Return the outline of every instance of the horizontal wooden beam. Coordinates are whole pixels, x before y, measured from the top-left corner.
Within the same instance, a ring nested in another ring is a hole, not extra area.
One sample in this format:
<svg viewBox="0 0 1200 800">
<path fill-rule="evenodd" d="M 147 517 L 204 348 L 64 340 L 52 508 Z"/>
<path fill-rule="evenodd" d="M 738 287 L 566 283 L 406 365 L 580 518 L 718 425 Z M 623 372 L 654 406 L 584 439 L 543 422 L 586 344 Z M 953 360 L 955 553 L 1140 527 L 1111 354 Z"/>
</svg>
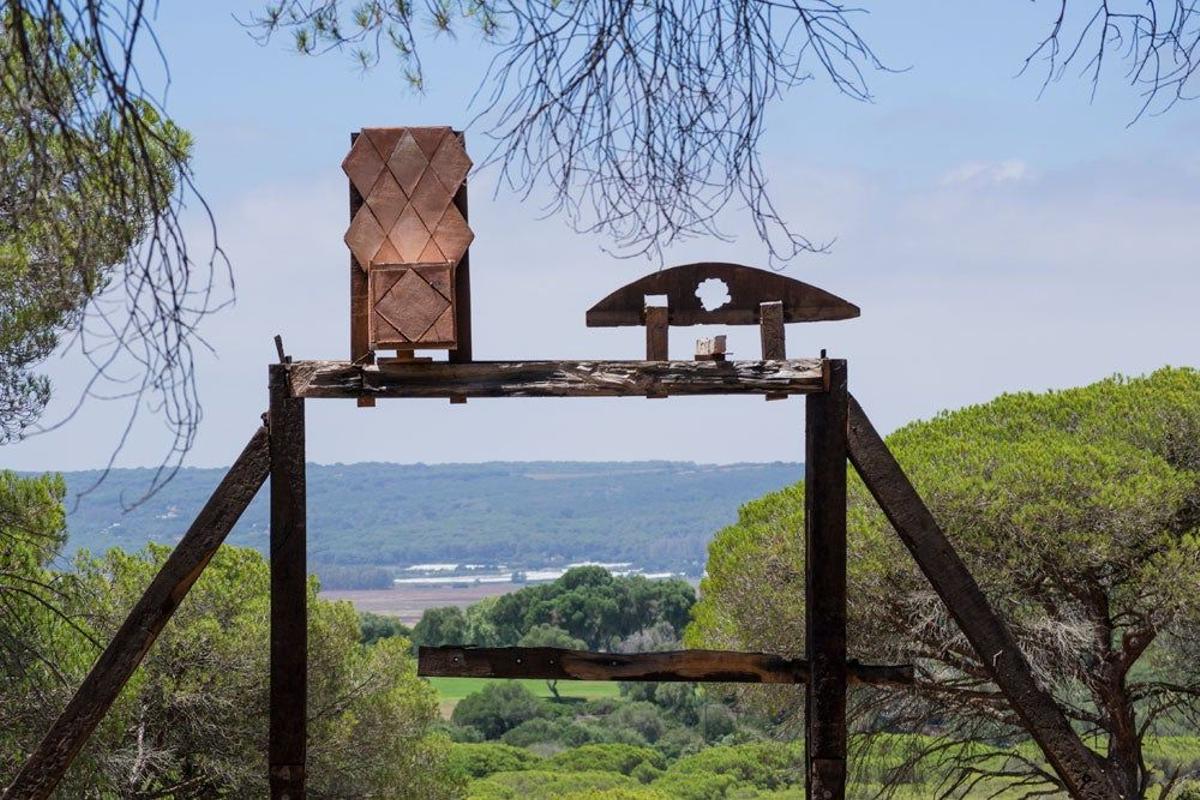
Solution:
<svg viewBox="0 0 1200 800">
<path fill-rule="evenodd" d="M 807 682 L 810 664 L 805 659 L 790 659 L 770 654 L 707 650 L 692 650 L 630 654 L 593 652 L 540 647 L 487 648 L 445 646 L 419 648 L 418 675 L 428 677 L 534 678 L 556 680 L 694 682 L 796 684 Z M 913 667 L 909 665 L 881 666 L 860 664 L 852 661 L 849 665 L 850 683 L 886 686 L 910 685 L 914 680 Z"/>
<path fill-rule="evenodd" d="M 436 362 L 407 364 L 359 365 L 344 361 L 298 361 L 290 365 L 292 396 L 303 398 L 363 398 L 536 397 L 608 397 L 661 395 L 808 394 L 827 390 L 822 359 L 798 359 L 794 360 L 705 362 L 685 361 L 498 361 L 459 363 Z"/>
</svg>

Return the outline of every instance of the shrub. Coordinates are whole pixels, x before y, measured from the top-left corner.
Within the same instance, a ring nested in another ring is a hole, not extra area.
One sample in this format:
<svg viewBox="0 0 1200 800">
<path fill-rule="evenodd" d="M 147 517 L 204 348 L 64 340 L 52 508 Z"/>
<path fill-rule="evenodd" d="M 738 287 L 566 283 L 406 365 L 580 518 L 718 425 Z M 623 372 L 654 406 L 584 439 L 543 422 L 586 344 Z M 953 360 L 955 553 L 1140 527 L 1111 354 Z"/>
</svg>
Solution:
<svg viewBox="0 0 1200 800">
<path fill-rule="evenodd" d="M 704 740 L 710 743 L 716 742 L 734 732 L 737 722 L 733 713 L 724 705 L 716 703 L 710 703 L 701 707 L 699 711 L 699 731 Z"/>
<path fill-rule="evenodd" d="M 530 770 L 517 772 L 497 773 L 483 780 L 475 781 L 469 786 L 467 800 L 561 800 L 566 797 L 595 798 L 603 792 L 615 790 L 631 791 L 642 790 L 642 786 L 629 777 L 613 772 L 558 772 Z M 651 800 L 657 800 L 663 795 L 651 795 Z M 616 795 L 616 797 L 629 797 L 629 795 Z"/>
<path fill-rule="evenodd" d="M 448 766 L 452 773 L 464 778 L 475 779 L 486 777 L 498 772 L 510 772 L 536 768 L 543 760 L 526 750 L 500 743 L 488 742 L 473 744 L 454 744 L 451 748 L 448 761 Z"/>
<path fill-rule="evenodd" d="M 675 760 L 683 756 L 698 752 L 703 746 L 703 741 L 698 734 L 688 728 L 676 727 L 668 730 L 655 744 L 655 748 L 669 760 Z"/>
<path fill-rule="evenodd" d="M 674 773 L 669 771 L 650 785 L 651 788 L 678 800 L 724 800 L 729 790 L 737 784 L 735 775 L 725 774 L 695 773 Z"/>
<path fill-rule="evenodd" d="M 479 691 L 466 696 L 456 705 L 451 718 L 456 725 L 475 727 L 489 740 L 498 738 L 508 731 L 529 720 L 553 716 L 555 712 L 545 703 L 534 695 L 522 684 L 512 681 L 489 684 Z"/>
<path fill-rule="evenodd" d="M 585 745 L 561 753 L 548 760 L 547 766 L 562 771 L 597 771 L 618 772 L 628 776 L 641 764 L 646 763 L 659 770 L 666 768 L 666 762 L 662 755 L 651 748 L 614 743 Z"/>
<path fill-rule="evenodd" d="M 592 728 L 569 720 L 539 718 L 527 721 L 506 732 L 500 739 L 506 744 L 518 747 L 529 747 L 539 744 L 551 743 L 567 747 L 576 747 L 603 739 L 603 735 L 597 736 L 598 731 Z"/>
<path fill-rule="evenodd" d="M 648 742 L 653 743 L 659 739 L 668 727 L 659 708 L 652 703 L 641 701 L 634 701 L 621 706 L 606 719 L 606 726 L 634 731 Z"/>
<path fill-rule="evenodd" d="M 804 782 L 804 758 L 802 745 L 772 742 L 761 742 L 743 745 L 710 747 L 683 758 L 671 765 L 667 774 L 702 774 L 729 775 L 739 784 L 749 785 L 761 789 L 786 788 Z"/>
<path fill-rule="evenodd" d="M 648 761 L 643 761 L 632 770 L 629 775 L 640 783 L 645 784 L 649 784 L 663 774 L 663 770 L 656 767 Z"/>
</svg>

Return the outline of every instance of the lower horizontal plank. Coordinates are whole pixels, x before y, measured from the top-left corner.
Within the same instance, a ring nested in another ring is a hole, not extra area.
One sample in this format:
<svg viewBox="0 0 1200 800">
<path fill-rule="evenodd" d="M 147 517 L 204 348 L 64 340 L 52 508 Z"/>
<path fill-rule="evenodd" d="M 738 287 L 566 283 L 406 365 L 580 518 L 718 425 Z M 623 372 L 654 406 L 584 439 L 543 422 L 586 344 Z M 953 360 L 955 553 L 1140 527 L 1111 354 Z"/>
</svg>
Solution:
<svg viewBox="0 0 1200 800">
<path fill-rule="evenodd" d="M 660 395 L 785 394 L 805 394 L 825 391 L 824 362 L 820 359 L 764 361 L 499 361 L 456 363 L 443 362 L 390 364 L 386 366 L 359 365 L 344 361 L 298 361 L 290 365 L 291 387 L 295 398 L 348 398 L 371 397 L 400 398 L 497 397 L 606 397 Z"/>
<path fill-rule="evenodd" d="M 809 663 L 803 659 L 790 659 L 770 654 L 707 650 L 692 650 L 630 654 L 593 652 L 540 647 L 487 648 L 444 646 L 419 648 L 418 674 L 427 677 L 477 677 L 607 681 L 712 682 L 789 684 L 805 683 L 809 675 Z M 849 662 L 850 683 L 899 686 L 913 684 L 914 678 L 912 665 L 877 666 Z"/>
</svg>

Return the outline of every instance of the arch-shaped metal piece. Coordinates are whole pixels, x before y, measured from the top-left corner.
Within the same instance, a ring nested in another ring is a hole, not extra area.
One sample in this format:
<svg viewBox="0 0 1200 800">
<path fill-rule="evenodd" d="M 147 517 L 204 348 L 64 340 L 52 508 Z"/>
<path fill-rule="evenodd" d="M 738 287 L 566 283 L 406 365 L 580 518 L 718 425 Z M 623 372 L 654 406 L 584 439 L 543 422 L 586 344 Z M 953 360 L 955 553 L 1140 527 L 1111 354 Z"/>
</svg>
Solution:
<svg viewBox="0 0 1200 800">
<path fill-rule="evenodd" d="M 824 290 L 774 272 L 732 263 L 704 262 L 678 266 L 651 273 L 616 290 L 588 310 L 586 320 L 588 327 L 643 326 L 646 295 L 666 295 L 669 324 L 679 326 L 706 324 L 749 325 L 759 323 L 760 303 L 782 301 L 784 321 L 789 323 L 848 319 L 858 317 L 860 308 Z M 706 310 L 696 292 L 698 286 L 710 277 L 724 281 L 731 299 L 717 309 Z"/>
</svg>

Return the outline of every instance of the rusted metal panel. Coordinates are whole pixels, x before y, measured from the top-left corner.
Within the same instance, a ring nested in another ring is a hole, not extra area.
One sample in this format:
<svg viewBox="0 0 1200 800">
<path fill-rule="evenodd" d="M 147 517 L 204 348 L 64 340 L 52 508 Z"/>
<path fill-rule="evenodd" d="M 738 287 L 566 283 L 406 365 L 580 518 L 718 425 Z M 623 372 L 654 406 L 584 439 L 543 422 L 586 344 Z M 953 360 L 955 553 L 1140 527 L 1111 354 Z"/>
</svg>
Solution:
<svg viewBox="0 0 1200 800">
<path fill-rule="evenodd" d="M 706 324 L 759 324 L 760 304 L 769 301 L 782 301 L 785 322 L 805 322 L 849 319 L 860 315 L 858 307 L 824 290 L 771 271 L 730 263 L 705 262 L 678 266 L 654 272 L 618 289 L 593 306 L 586 314 L 588 327 L 632 326 L 645 324 L 646 295 L 666 295 L 669 312 L 669 324 L 679 326 Z M 696 291 L 700 284 L 711 279 L 723 281 L 730 299 L 718 308 L 706 310 Z"/>
</svg>

